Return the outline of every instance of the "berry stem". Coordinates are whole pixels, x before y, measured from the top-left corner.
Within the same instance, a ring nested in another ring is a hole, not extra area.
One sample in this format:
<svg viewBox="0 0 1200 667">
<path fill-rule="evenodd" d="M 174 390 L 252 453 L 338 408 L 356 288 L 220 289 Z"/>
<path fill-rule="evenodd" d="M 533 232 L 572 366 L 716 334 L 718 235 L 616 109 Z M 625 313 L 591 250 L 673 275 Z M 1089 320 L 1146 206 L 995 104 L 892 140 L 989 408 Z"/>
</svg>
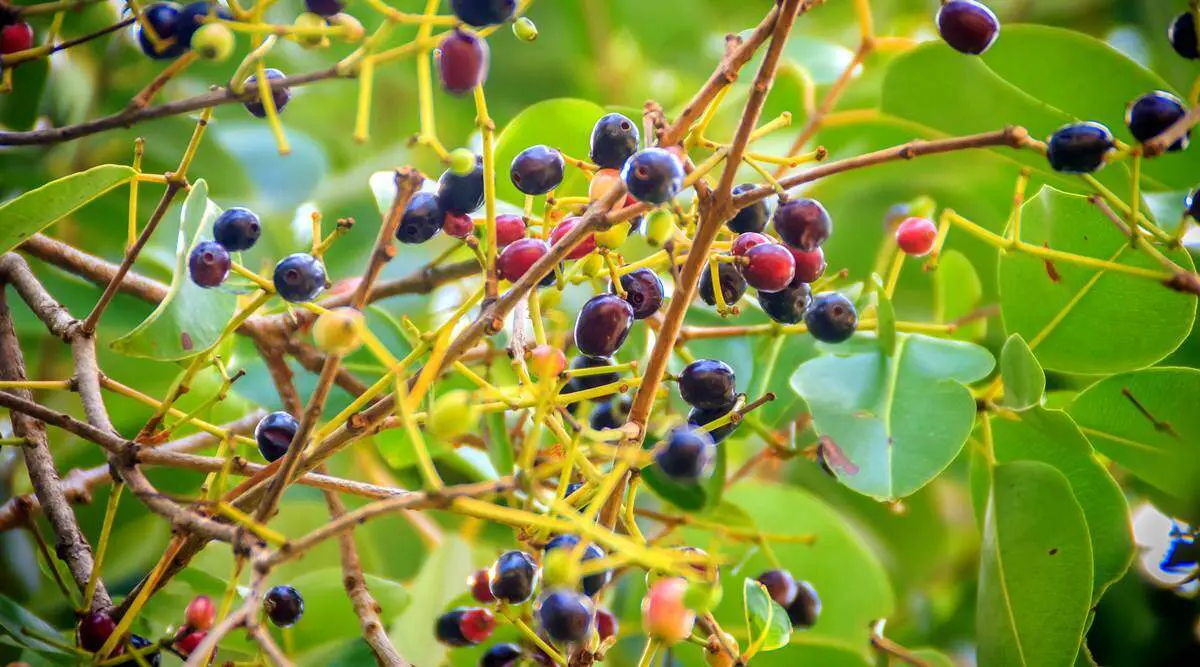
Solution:
<svg viewBox="0 0 1200 667">
<path fill-rule="evenodd" d="M 652 667 L 653 662 L 659 648 L 660 644 L 659 640 L 652 638 L 647 638 L 647 640 L 640 658 L 637 667 Z"/>
<path fill-rule="evenodd" d="M 482 136 L 483 142 L 484 201 L 486 220 L 486 243 L 487 249 L 486 258 L 485 297 L 490 300 L 496 298 L 498 291 L 498 283 L 496 266 L 497 248 L 495 175 L 495 157 L 494 140 L 495 124 L 490 117 L 482 84 L 474 88 L 474 99 L 477 116 L 476 120 Z"/>
<path fill-rule="evenodd" d="M 359 92 L 357 100 L 355 127 L 352 138 L 359 143 L 366 143 L 369 137 L 370 111 L 373 91 L 375 62 L 373 58 L 367 57 L 362 61 L 359 71 Z"/>
</svg>

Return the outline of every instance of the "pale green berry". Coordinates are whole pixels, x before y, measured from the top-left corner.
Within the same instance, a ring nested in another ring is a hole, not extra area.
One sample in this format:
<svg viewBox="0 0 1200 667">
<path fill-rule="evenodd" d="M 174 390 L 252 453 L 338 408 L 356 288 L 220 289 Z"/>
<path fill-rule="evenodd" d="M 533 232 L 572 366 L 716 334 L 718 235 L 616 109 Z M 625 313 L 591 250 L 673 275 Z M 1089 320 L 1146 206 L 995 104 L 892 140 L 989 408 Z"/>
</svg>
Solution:
<svg viewBox="0 0 1200 667">
<path fill-rule="evenodd" d="M 676 217 L 671 211 L 664 209 L 658 209 L 649 214 L 646 221 L 646 240 L 652 247 L 661 247 L 673 238 L 678 230 Z"/>
<path fill-rule="evenodd" d="M 537 39 L 538 35 L 538 30 L 534 22 L 527 17 L 521 17 L 513 23 L 512 28 L 514 35 L 522 41 L 531 42 Z"/>
<path fill-rule="evenodd" d="M 472 398 L 471 393 L 465 390 L 452 390 L 436 398 L 426 423 L 427 430 L 436 437 L 446 441 L 477 430 L 479 417 L 478 408 Z"/>
<path fill-rule="evenodd" d="M 314 13 L 308 12 L 304 12 L 297 16 L 294 22 L 294 27 L 305 31 L 321 29 L 326 27 L 326 22 L 324 18 Z M 327 45 L 328 41 L 324 34 L 312 33 L 308 34 L 296 34 L 296 41 L 302 46 L 306 48 L 315 48 Z"/>
<path fill-rule="evenodd" d="M 198 28 L 192 37 L 192 49 L 204 59 L 220 62 L 228 58 L 231 54 L 235 46 L 235 37 L 232 30 L 228 26 L 218 23 L 207 23 Z"/>
<path fill-rule="evenodd" d="M 450 152 L 446 160 L 450 171 L 455 174 L 461 176 L 465 176 L 473 172 L 476 166 L 477 162 L 475 154 L 467 148 L 459 148 Z"/>
</svg>

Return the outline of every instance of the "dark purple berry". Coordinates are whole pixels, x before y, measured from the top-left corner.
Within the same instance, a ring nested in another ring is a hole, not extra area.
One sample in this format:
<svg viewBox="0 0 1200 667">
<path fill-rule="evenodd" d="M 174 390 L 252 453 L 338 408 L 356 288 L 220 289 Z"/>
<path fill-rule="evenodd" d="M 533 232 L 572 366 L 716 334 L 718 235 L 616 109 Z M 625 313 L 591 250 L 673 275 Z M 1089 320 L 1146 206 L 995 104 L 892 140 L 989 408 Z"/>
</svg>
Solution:
<svg viewBox="0 0 1200 667">
<path fill-rule="evenodd" d="M 769 293 L 760 291 L 757 296 L 761 308 L 771 319 L 782 324 L 795 324 L 801 321 L 807 308 L 812 300 L 811 289 L 807 283 L 800 283 L 777 292 Z"/>
<path fill-rule="evenodd" d="M 615 372 L 606 372 L 595 375 L 589 375 L 572 377 L 568 382 L 563 391 L 567 393 L 582 391 L 620 381 L 620 375 Z M 572 361 L 569 368 L 577 370 L 615 365 L 616 361 L 609 357 L 591 357 L 584 355 L 578 355 Z"/>
<path fill-rule="evenodd" d="M 507 643 L 500 643 L 492 646 L 484 653 L 479 663 L 479 667 L 517 667 L 523 653 L 521 649 L 517 644 Z"/>
<path fill-rule="evenodd" d="M 577 348 L 585 355 L 602 357 L 611 356 L 623 345 L 634 320 L 633 309 L 628 302 L 613 294 L 601 294 L 593 297 L 584 304 L 577 317 L 574 330 L 574 339 Z"/>
<path fill-rule="evenodd" d="M 452 647 L 472 646 L 486 640 L 491 634 L 495 627 L 495 618 L 489 610 L 482 608 L 457 608 L 440 615 L 435 624 L 435 637 L 442 643 Z"/>
<path fill-rule="evenodd" d="M 511 604 L 519 604 L 529 599 L 537 582 L 538 568 L 532 556 L 524 552 L 515 550 L 506 552 L 499 557 L 488 571 L 489 587 L 493 596 L 498 600 Z"/>
<path fill-rule="evenodd" d="M 580 583 L 583 593 L 592 598 L 611 580 L 612 574 L 611 570 L 605 570 L 601 572 L 583 577 Z M 555 549 L 562 548 L 574 549 L 579 544 L 579 538 L 574 535 L 559 535 L 550 540 L 543 549 L 546 554 Z M 605 552 L 597 545 L 590 542 L 583 554 L 581 561 L 586 561 L 605 557 Z"/>
<path fill-rule="evenodd" d="M 734 265 L 730 263 L 719 263 L 718 268 L 718 273 L 722 297 L 726 306 L 731 306 L 737 303 L 745 293 L 747 288 L 746 280 Z M 704 267 L 699 284 L 699 293 L 702 300 L 710 306 L 715 306 L 716 302 L 710 268 Z"/>
<path fill-rule="evenodd" d="M 560 589 L 548 593 L 541 601 L 538 610 L 538 616 L 543 630 L 554 642 L 565 643 L 582 642 L 590 632 L 594 608 L 589 598 L 569 590 Z"/>
<path fill-rule="evenodd" d="M 804 319 L 809 332 L 817 340 L 828 343 L 840 343 L 850 338 L 856 330 L 857 322 L 856 309 L 851 301 L 839 293 L 824 293 L 816 296 L 805 312 Z"/>
<path fill-rule="evenodd" d="M 116 622 L 108 612 L 102 611 L 95 611 L 88 614 L 81 619 L 78 626 L 78 638 L 80 647 L 89 652 L 99 651 L 115 630 Z"/>
<path fill-rule="evenodd" d="M 143 19 L 153 30 L 156 36 L 163 42 L 168 42 L 161 51 L 157 50 L 142 26 L 141 22 L 138 23 L 137 34 L 140 47 L 145 54 L 155 59 L 173 59 L 183 54 L 188 49 L 176 36 L 180 23 L 181 6 L 173 2 L 159 2 L 150 5 L 143 10 Z"/>
<path fill-rule="evenodd" d="M 481 207 L 484 199 L 484 185 L 482 157 L 477 157 L 476 166 L 471 172 L 465 175 L 460 175 L 448 170 L 439 178 L 437 195 L 442 208 L 447 212 L 459 215 L 469 215 Z"/>
<path fill-rule="evenodd" d="M 729 229 L 738 234 L 750 232 L 760 233 L 765 229 L 769 215 L 768 205 L 764 200 L 760 200 L 738 211 L 726 224 Z M 742 184 L 733 188 L 732 192 L 735 196 L 756 188 L 753 184 Z"/>
<path fill-rule="evenodd" d="M 206 18 L 217 17 L 227 20 L 232 20 L 233 16 L 227 9 L 215 3 L 210 3 L 204 0 L 188 4 L 180 10 L 175 35 L 178 42 L 185 50 L 191 48 L 192 38 L 195 32 L 203 25 Z"/>
<path fill-rule="evenodd" d="M 489 66 L 489 48 L 486 41 L 472 34 L 459 30 L 455 30 L 442 40 L 437 53 L 437 59 L 439 78 L 442 86 L 447 92 L 458 95 L 466 94 L 478 86 L 483 84 L 487 77 Z"/>
<path fill-rule="evenodd" d="M 510 177 L 514 186 L 523 193 L 529 195 L 543 195 L 561 185 L 564 174 L 564 159 L 559 151 L 544 145 L 536 145 L 524 150 L 515 157 L 510 167 Z"/>
<path fill-rule="evenodd" d="M 1050 138 L 1047 144 L 1047 157 L 1052 168 L 1059 172 L 1080 174 L 1093 172 L 1103 167 L 1108 152 L 1114 148 L 1114 138 L 1110 131 L 1100 123 L 1086 122 L 1066 126 L 1056 131 Z"/>
<path fill-rule="evenodd" d="M 595 404 L 589 416 L 589 426 L 593 429 L 599 431 L 620 428 L 626 421 L 632 405 L 631 399 L 627 396 L 620 396 Z"/>
<path fill-rule="evenodd" d="M 660 148 L 647 148 L 635 154 L 627 161 L 622 169 L 621 174 L 630 195 L 639 201 L 654 204 L 663 204 L 671 200 L 681 190 L 684 177 L 684 170 L 678 159 L 670 152 Z"/>
<path fill-rule="evenodd" d="M 626 294 L 624 298 L 633 308 L 635 319 L 644 319 L 653 315 L 661 308 L 664 297 L 664 290 L 662 282 L 656 273 L 649 269 L 640 269 L 620 276 L 620 283 Z"/>
<path fill-rule="evenodd" d="M 278 627 L 290 627 L 299 621 L 304 612 L 304 601 L 299 592 L 291 586 L 285 585 L 279 585 L 268 590 L 264 598 L 263 607 L 272 623 Z"/>
<path fill-rule="evenodd" d="M 212 288 L 221 285 L 228 276 L 231 265 L 231 259 L 227 250 L 221 244 L 214 241 L 205 241 L 196 245 L 190 253 L 188 263 L 190 277 L 195 284 L 204 288 Z"/>
<path fill-rule="evenodd" d="M 832 230 L 832 222 L 830 216 L 820 202 L 807 198 L 787 201 L 779 206 L 774 215 L 774 227 L 783 242 L 794 248 L 805 251 L 813 251 L 820 247 L 830 237 Z"/>
<path fill-rule="evenodd" d="M 708 433 L 696 429 L 680 427 L 672 430 L 664 441 L 660 442 L 654 457 L 655 464 L 663 474 L 674 481 L 685 484 L 696 484 L 711 475 L 715 456 L 715 443 Z"/>
<path fill-rule="evenodd" d="M 305 0 L 305 5 L 307 10 L 312 13 L 326 18 L 334 16 L 339 13 L 341 13 L 345 6 L 344 0 Z"/>
<path fill-rule="evenodd" d="M 768 593 L 773 600 L 786 610 L 791 606 L 797 596 L 798 586 L 791 573 L 786 570 L 777 569 L 765 572 L 757 577 L 757 581 L 765 586 Z"/>
<path fill-rule="evenodd" d="M 475 27 L 481 27 L 501 23 L 508 20 L 516 13 L 516 0 L 452 0 L 451 5 L 453 13 L 462 21 Z"/>
<path fill-rule="evenodd" d="M 235 207 L 223 211 L 213 225 L 213 232 L 215 240 L 231 252 L 247 250 L 254 246 L 261 234 L 261 226 L 258 216 L 246 208 Z"/>
<path fill-rule="evenodd" d="M 438 197 L 430 192 L 417 192 L 410 199 L 395 234 L 396 238 L 402 243 L 409 244 L 418 244 L 426 242 L 435 236 L 442 228 L 447 215 L 442 206 Z"/>
<path fill-rule="evenodd" d="M 710 359 L 699 359 L 686 366 L 677 378 L 681 396 L 689 405 L 703 409 L 728 411 L 734 403 L 736 396 L 736 380 L 734 371 L 730 366 L 722 361 Z"/>
<path fill-rule="evenodd" d="M 259 450 L 265 460 L 272 462 L 284 456 L 288 450 L 299 428 L 299 423 L 290 413 L 278 411 L 267 415 L 260 421 L 255 430 L 255 439 Z"/>
<path fill-rule="evenodd" d="M 729 409 L 713 410 L 708 410 L 700 408 L 692 408 L 688 415 L 687 422 L 689 426 L 696 428 L 704 426 L 711 422 L 728 414 Z M 736 428 L 737 424 L 731 421 L 727 424 L 708 431 L 714 442 L 719 443 L 725 440 Z"/>
<path fill-rule="evenodd" d="M 326 286 L 326 271 L 320 260 L 306 253 L 296 253 L 286 257 L 277 264 L 273 276 L 274 287 L 279 296 L 287 301 L 295 303 L 313 301 Z"/>
<path fill-rule="evenodd" d="M 1131 133 L 1138 142 L 1147 142 L 1165 131 L 1187 113 L 1181 100 L 1172 94 L 1162 91 L 1155 91 L 1136 100 L 1127 110 L 1126 123 Z M 1190 131 L 1167 148 L 1168 152 L 1180 151 L 1186 148 L 1190 140 Z"/>
<path fill-rule="evenodd" d="M 966 54 L 979 55 L 988 50 L 998 37 L 1000 30 L 1000 22 L 992 11 L 986 6 L 974 0 L 951 0 L 944 4 L 938 12 L 936 20 L 940 34 L 945 42 L 954 49 Z"/>
<path fill-rule="evenodd" d="M 131 634 L 129 640 L 129 645 L 132 650 L 143 650 L 153 645 L 152 642 L 141 636 L 135 634 Z M 142 660 L 151 667 L 159 667 L 161 659 L 161 655 L 160 651 L 156 650 L 148 653 L 138 653 Z M 130 656 L 129 658 L 113 664 L 113 667 L 142 667 L 142 663 L 136 657 Z"/>
<path fill-rule="evenodd" d="M 598 120 L 592 131 L 589 156 L 592 162 L 602 168 L 621 170 L 626 162 L 637 150 L 640 138 L 640 134 L 636 124 L 624 115 L 617 113 L 610 113 Z"/>
<path fill-rule="evenodd" d="M 1195 189 L 1186 198 L 1185 202 L 1186 212 L 1193 220 L 1200 222 L 1200 188 Z"/>
<path fill-rule="evenodd" d="M 286 77 L 279 69 L 269 68 L 265 70 L 267 78 L 271 85 L 271 95 L 276 111 L 281 114 L 289 101 L 291 96 L 290 88 L 277 84 Z M 259 118 L 265 118 L 267 114 L 259 92 L 252 101 L 245 102 L 244 106 L 248 112 Z M 257 83 L 256 75 L 252 75 L 245 80 L 246 85 L 252 85 Z"/>
<path fill-rule="evenodd" d="M 1168 32 L 1169 41 L 1176 52 L 1181 56 L 1187 59 L 1200 59 L 1200 45 L 1198 41 L 1195 18 L 1191 11 L 1185 11 L 1176 17 L 1170 26 Z"/>
<path fill-rule="evenodd" d="M 820 598 L 811 584 L 805 581 L 796 581 L 796 595 L 791 605 L 785 608 L 788 613 L 791 622 L 794 628 L 809 628 L 816 624 L 820 614 L 822 606 Z"/>
</svg>

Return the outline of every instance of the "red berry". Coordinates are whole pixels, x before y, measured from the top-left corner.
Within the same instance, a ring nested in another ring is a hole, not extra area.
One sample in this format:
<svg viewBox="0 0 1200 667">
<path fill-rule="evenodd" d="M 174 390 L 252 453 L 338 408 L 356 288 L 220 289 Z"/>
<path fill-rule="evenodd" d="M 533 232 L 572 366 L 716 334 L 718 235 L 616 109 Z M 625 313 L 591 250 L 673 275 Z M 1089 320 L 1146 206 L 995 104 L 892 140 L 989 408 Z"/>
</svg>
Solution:
<svg viewBox="0 0 1200 667">
<path fill-rule="evenodd" d="M 811 251 L 817 249 L 830 237 L 832 230 L 832 222 L 828 213 L 821 203 L 812 199 L 801 199 L 784 202 L 776 211 L 773 220 L 775 229 L 785 244 L 802 250 Z"/>
<path fill-rule="evenodd" d="M 207 630 L 211 628 L 215 620 L 216 611 L 214 606 L 210 597 L 206 595 L 200 595 L 193 599 L 186 609 L 185 616 L 187 626 L 195 630 Z"/>
<path fill-rule="evenodd" d="M 550 240 L 551 244 L 556 244 L 573 229 L 576 225 L 580 223 L 581 218 L 577 217 L 570 217 L 561 222 L 551 231 Z M 588 234 L 566 257 L 566 259 L 573 260 L 581 259 L 589 254 L 596 246 L 594 234 Z"/>
<path fill-rule="evenodd" d="M 549 247 L 542 239 L 526 238 L 506 246 L 497 259 L 496 267 L 500 277 L 515 283 L 527 272 L 531 266 L 549 252 Z"/>
<path fill-rule="evenodd" d="M 197 631 L 186 634 L 175 642 L 175 648 L 181 653 L 185 655 L 189 655 L 197 649 L 206 636 L 208 632 L 201 631 Z"/>
<path fill-rule="evenodd" d="M 922 256 L 929 253 L 933 248 L 937 235 L 936 225 L 931 221 L 924 218 L 910 217 L 903 221 L 898 227 L 895 234 L 896 242 L 902 251 L 911 256 Z"/>
<path fill-rule="evenodd" d="M 615 616 L 607 610 L 603 609 L 597 609 L 595 613 L 595 620 L 597 632 L 601 641 L 616 635 L 619 630 L 619 625 Z"/>
<path fill-rule="evenodd" d="M 504 247 L 517 241 L 525 237 L 526 229 L 524 220 L 519 216 L 509 214 L 497 216 L 495 221 L 496 229 L 497 247 Z"/>
<path fill-rule="evenodd" d="M 492 595 L 488 580 L 487 569 L 476 572 L 469 577 L 467 582 L 473 598 L 477 601 L 483 603 L 487 603 L 494 602 L 496 598 Z"/>
<path fill-rule="evenodd" d="M 669 646 L 676 644 L 685 639 L 691 632 L 695 619 L 695 613 L 684 604 L 684 596 L 688 587 L 685 578 L 670 578 L 661 580 L 654 584 L 643 599 L 641 605 L 643 631 L 651 637 L 658 639 Z"/>
<path fill-rule="evenodd" d="M 465 238 L 471 235 L 474 230 L 474 224 L 471 218 L 467 215 L 459 215 L 447 212 L 443 220 L 442 229 L 448 235 L 458 238 Z"/>
<path fill-rule="evenodd" d="M 480 608 L 473 608 L 463 612 L 459 622 L 460 631 L 465 638 L 473 644 L 477 644 L 489 638 L 496 626 L 495 618 L 488 609 Z"/>
<path fill-rule="evenodd" d="M 789 247 L 795 263 L 795 272 L 791 287 L 795 287 L 802 283 L 812 283 L 823 275 L 827 266 L 822 248 L 818 248 L 812 251 L 804 251 Z"/>
<path fill-rule="evenodd" d="M 489 51 L 487 43 L 476 36 L 460 30 L 455 30 L 444 39 L 439 47 L 438 70 L 442 87 L 447 91 L 454 94 L 465 94 L 484 82 L 487 76 L 489 60 Z"/>
<path fill-rule="evenodd" d="M 79 646 L 85 650 L 94 652 L 100 650 L 116 628 L 116 622 L 107 612 L 98 611 L 87 614 L 80 622 L 78 628 Z"/>
<path fill-rule="evenodd" d="M 33 44 L 33 29 L 27 22 L 20 21 L 0 28 L 0 54 L 10 54 L 32 48 Z"/>
<path fill-rule="evenodd" d="M 772 239 L 764 234 L 753 232 L 747 232 L 739 235 L 733 242 L 731 246 L 731 254 L 736 257 L 744 256 L 750 249 L 756 246 L 772 243 Z"/>
<path fill-rule="evenodd" d="M 530 366 L 539 378 L 552 377 L 557 376 L 565 370 L 567 363 L 566 357 L 562 350 L 547 344 L 537 345 L 532 351 Z"/>
<path fill-rule="evenodd" d="M 787 248 L 779 244 L 765 244 L 753 247 L 744 255 L 748 262 L 742 269 L 743 274 L 749 284 L 762 292 L 775 292 L 786 288 L 792 281 L 795 271 L 795 262 L 792 255 Z"/>
</svg>

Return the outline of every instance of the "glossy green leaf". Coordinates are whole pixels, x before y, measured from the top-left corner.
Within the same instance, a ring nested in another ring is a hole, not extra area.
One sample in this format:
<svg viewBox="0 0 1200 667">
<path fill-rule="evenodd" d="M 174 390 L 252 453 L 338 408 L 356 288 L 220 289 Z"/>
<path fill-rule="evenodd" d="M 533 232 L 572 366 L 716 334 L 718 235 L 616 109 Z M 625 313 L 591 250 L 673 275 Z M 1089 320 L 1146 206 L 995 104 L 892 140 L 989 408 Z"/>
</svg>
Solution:
<svg viewBox="0 0 1200 667">
<path fill-rule="evenodd" d="M 591 132 L 595 123 L 606 111 L 592 102 L 578 99 L 559 98 L 547 100 L 528 106 L 509 122 L 497 136 L 495 146 L 497 181 L 497 193 L 500 199 L 515 203 L 523 202 L 525 195 L 516 189 L 508 176 L 511 163 L 518 153 L 533 145 L 544 144 L 562 151 L 573 158 L 588 160 Z M 581 170 L 567 165 L 563 182 L 556 190 L 557 196 L 572 196 L 586 194 L 588 180 Z M 635 124 L 640 120 L 634 117 Z"/>
<path fill-rule="evenodd" d="M 982 305 L 983 288 L 978 274 L 971 262 L 961 253 L 955 250 L 949 250 L 940 255 L 934 277 L 934 307 L 936 321 L 944 323 L 953 322 L 973 313 Z M 979 318 L 958 327 L 951 337 L 961 340 L 980 340 L 986 335 L 987 318 Z"/>
<path fill-rule="evenodd" d="M 1000 370 L 1004 385 L 1004 405 L 1016 409 L 1025 409 L 1039 403 L 1045 390 L 1045 374 L 1037 360 L 1020 334 L 1012 334 L 1006 341 L 1001 351 L 1000 360 Z"/>
<path fill-rule="evenodd" d="M 494 412 L 487 415 L 486 419 L 489 436 L 488 445 L 488 453 L 497 472 L 502 475 L 507 475 L 513 473 L 514 461 L 514 454 L 513 447 L 508 431 L 503 412 Z"/>
<path fill-rule="evenodd" d="M 1021 334 L 1046 370 L 1077 373 L 1111 373 L 1142 368 L 1158 361 L 1177 348 L 1190 331 L 1196 316 L 1197 298 L 1172 290 L 1143 277 L 1094 270 L 1060 261 L 1048 262 L 1025 253 L 1009 252 L 1001 256 L 999 280 L 1002 313 L 1007 332 Z M 1045 187 L 1027 201 L 1022 210 L 1022 239 L 1029 244 L 1132 266 L 1161 270 L 1161 266 L 1153 259 L 1131 248 L 1127 238 L 1085 198 Z M 1190 269 L 1193 265 L 1184 252 L 1168 252 L 1171 259 Z M 1113 306 L 1120 303 L 1118 317 Z"/>
<path fill-rule="evenodd" d="M 1200 500 L 1200 413 L 1197 409 L 1197 398 L 1200 394 L 1200 371 L 1189 368 L 1156 368 L 1108 377 L 1078 394 L 1068 411 L 1098 451 L 1149 484 L 1193 507 Z"/>
<path fill-rule="evenodd" d="M 787 613 L 780 605 L 771 598 L 765 586 L 754 579 L 746 578 L 743 582 L 743 600 L 745 621 L 749 634 L 749 648 L 755 652 L 776 650 L 788 644 L 792 629 Z"/>
<path fill-rule="evenodd" d="M 1077 654 L 1091 601 L 1092 585 L 1092 557 L 1086 519 L 1064 475 L 1045 463 L 1022 461 L 996 466 L 987 508 L 980 567 L 976 622 L 979 647 L 977 655 L 980 667 L 1070 665 Z"/>
<path fill-rule="evenodd" d="M 296 627 L 294 637 L 298 650 L 304 650 L 351 636 L 360 631 L 359 620 L 345 591 L 341 567 L 332 567 L 307 572 L 288 582 L 304 596 L 306 602 L 304 615 Z M 382 610 L 380 614 L 382 618 L 392 618 L 403 613 L 410 603 L 408 591 L 399 583 L 370 574 L 365 574 L 364 578 L 367 588 Z"/>
<path fill-rule="evenodd" d="M 717 445 L 712 476 L 698 484 L 689 484 L 677 482 L 669 478 L 660 471 L 656 465 L 651 464 L 641 469 L 641 476 L 648 488 L 660 497 L 684 511 L 696 512 L 715 507 L 720 501 L 724 490 L 727 467 L 727 448 L 722 445 Z M 655 443 L 647 442 L 648 447 L 653 447 Z"/>
<path fill-rule="evenodd" d="M 439 642 L 432 641 L 430 635 L 437 619 L 444 611 L 448 603 L 463 592 L 464 581 L 473 571 L 470 547 L 458 536 L 448 533 L 439 547 L 428 554 L 420 573 L 408 588 L 413 603 L 399 615 L 389 614 L 383 617 L 389 628 L 389 637 L 395 646 L 404 648 L 404 657 L 415 665 L 437 665 L 441 663 L 448 649 Z M 395 619 L 389 623 L 388 618 Z"/>
<path fill-rule="evenodd" d="M 4 595 L 0 595 L 0 635 L 10 637 L 16 645 L 25 647 L 58 664 L 74 664 L 74 657 L 54 645 L 42 640 L 42 638 L 63 641 L 62 633 L 32 612 L 27 610 L 20 604 Z"/>
<path fill-rule="evenodd" d="M 912 652 L 914 656 L 924 661 L 928 667 L 955 667 L 955 662 L 944 654 L 939 651 L 932 649 L 920 649 Z"/>
<path fill-rule="evenodd" d="M 794 667 L 798 665 L 811 665 L 823 667 L 871 667 L 876 664 L 860 645 L 834 640 L 802 632 L 793 632 L 791 643 L 785 649 L 754 656 L 752 664 L 764 667 Z"/>
<path fill-rule="evenodd" d="M 202 178 L 194 183 L 183 205 L 177 239 L 175 267 L 167 296 L 138 327 L 111 343 L 111 349 L 126 355 L 164 360 L 188 359 L 213 345 L 235 314 L 237 298 L 219 288 L 201 288 L 189 279 L 187 264 L 188 255 L 196 244 L 211 236 L 213 223 L 221 211 L 208 197 L 207 185 Z"/>
<path fill-rule="evenodd" d="M 89 202 L 117 187 L 130 181 L 136 173 L 132 168 L 124 165 L 101 165 L 87 170 L 69 175 L 42 185 L 0 205 L 0 253 L 7 252 L 21 244 L 24 240 L 77 210 Z"/>
<path fill-rule="evenodd" d="M 1061 411 L 1035 408 L 1008 418 L 997 417 L 992 419 L 995 461 L 1001 464 L 1019 461 L 1036 461 L 1051 465 L 1065 476 L 1086 518 L 1094 564 L 1093 601 L 1098 601 L 1105 589 L 1125 573 L 1133 557 L 1133 543 L 1130 525 L 1129 508 L 1122 490 L 1093 452 L 1090 444 L 1067 414 Z"/>
<path fill-rule="evenodd" d="M 848 459 L 850 466 L 834 466 L 839 478 L 852 489 L 883 500 L 907 496 L 928 483 L 955 458 L 969 434 L 975 419 L 975 400 L 963 385 L 986 377 L 995 363 L 988 351 L 971 343 L 937 339 L 918 335 L 900 335 L 894 356 L 888 357 L 877 350 L 857 350 L 848 356 L 826 355 L 803 364 L 792 377 L 792 385 L 810 407 L 817 433 L 829 437 Z"/>
</svg>

